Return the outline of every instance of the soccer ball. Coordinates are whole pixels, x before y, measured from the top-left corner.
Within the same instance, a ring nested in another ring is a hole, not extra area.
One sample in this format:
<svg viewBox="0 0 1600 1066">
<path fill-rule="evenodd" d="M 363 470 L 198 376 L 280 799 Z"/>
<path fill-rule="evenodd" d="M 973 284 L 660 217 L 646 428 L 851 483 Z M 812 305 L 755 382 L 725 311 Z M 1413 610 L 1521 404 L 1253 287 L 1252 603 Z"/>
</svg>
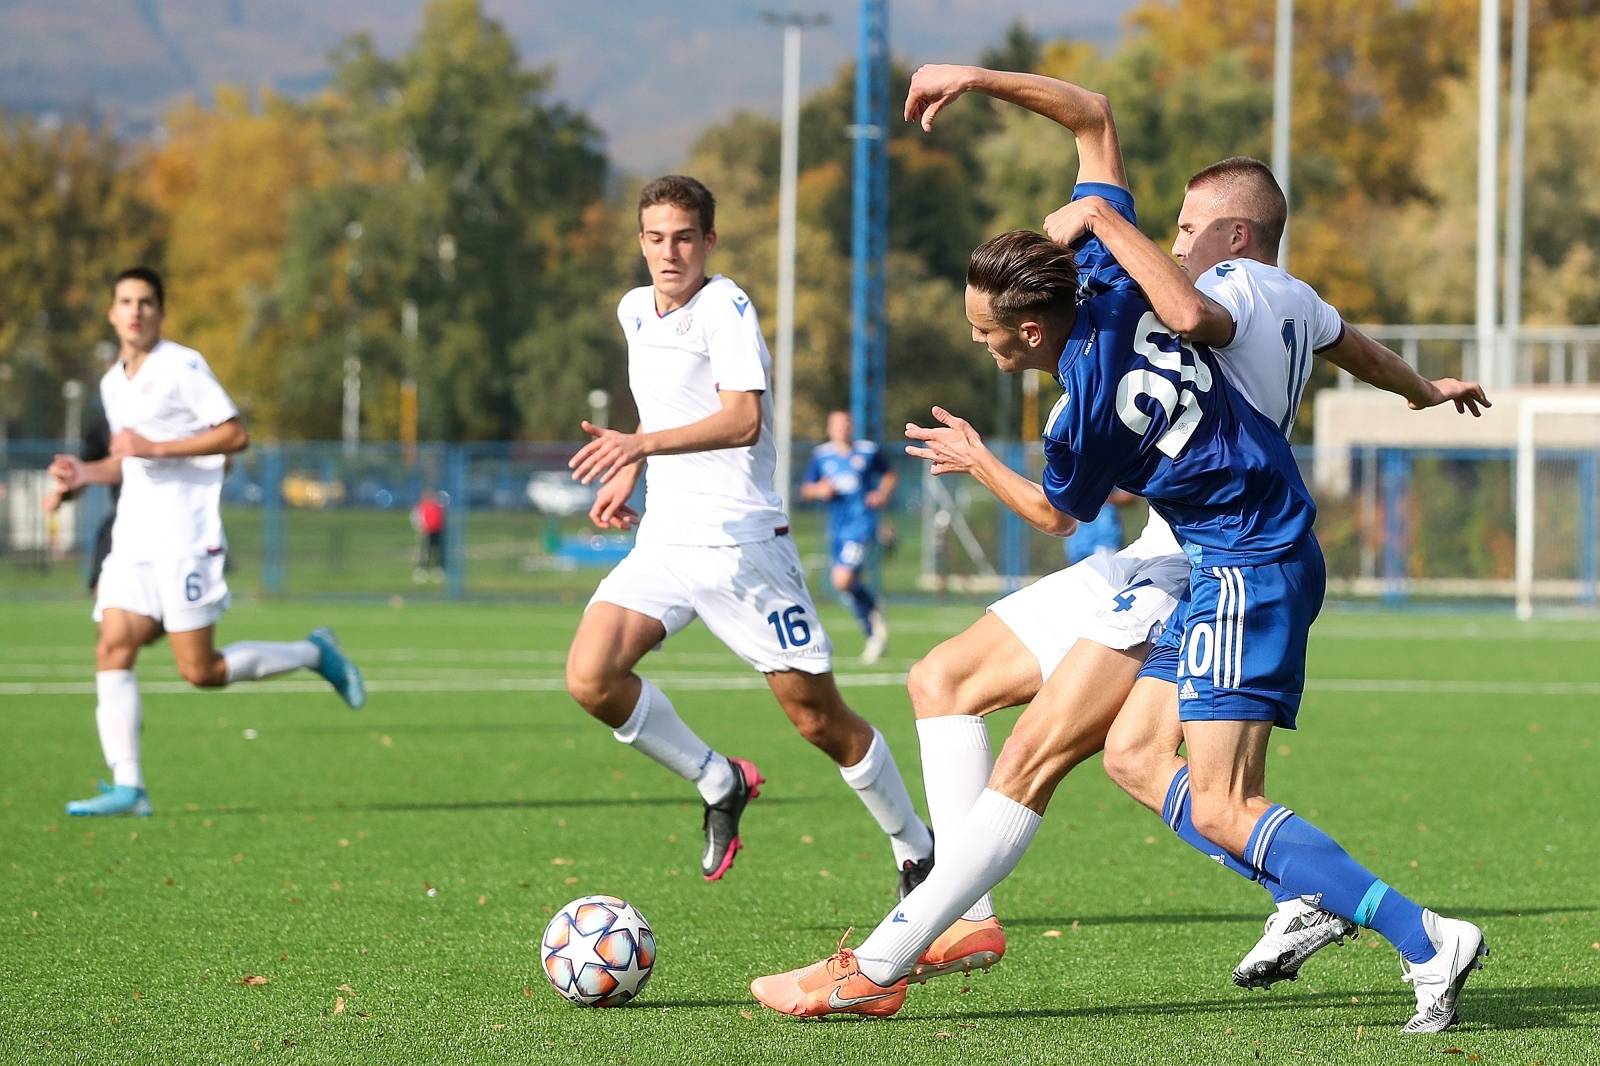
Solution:
<svg viewBox="0 0 1600 1066">
<path fill-rule="evenodd" d="M 573 900 L 558 911 L 546 928 L 541 943 L 541 961 L 548 980 L 560 995 L 579 1006 L 618 1007 L 639 995 L 651 974 L 656 955 L 655 936 L 643 915 L 629 903 L 614 896 L 594 895 Z"/>
</svg>

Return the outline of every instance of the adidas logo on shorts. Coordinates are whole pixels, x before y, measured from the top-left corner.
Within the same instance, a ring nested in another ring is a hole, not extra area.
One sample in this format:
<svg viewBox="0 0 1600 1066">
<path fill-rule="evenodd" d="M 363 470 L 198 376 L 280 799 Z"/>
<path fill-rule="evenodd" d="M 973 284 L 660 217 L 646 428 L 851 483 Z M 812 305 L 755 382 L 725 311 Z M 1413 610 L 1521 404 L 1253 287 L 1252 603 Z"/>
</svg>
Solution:
<svg viewBox="0 0 1600 1066">
<path fill-rule="evenodd" d="M 1185 679 L 1180 689 L 1178 695 L 1179 700 L 1185 700 L 1196 699 L 1198 695 L 1190 680 Z"/>
</svg>

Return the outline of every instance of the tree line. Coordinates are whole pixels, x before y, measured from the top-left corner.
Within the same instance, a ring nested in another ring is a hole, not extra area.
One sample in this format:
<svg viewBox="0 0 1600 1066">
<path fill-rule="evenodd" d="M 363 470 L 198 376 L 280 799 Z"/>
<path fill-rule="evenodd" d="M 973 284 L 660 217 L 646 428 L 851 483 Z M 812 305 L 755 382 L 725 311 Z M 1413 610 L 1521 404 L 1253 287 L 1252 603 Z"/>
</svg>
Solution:
<svg viewBox="0 0 1600 1066">
<path fill-rule="evenodd" d="M 13 435 L 59 433 L 62 383 L 97 379 L 108 278 L 129 262 L 148 262 L 168 275 L 168 333 L 203 351 L 264 439 L 338 437 L 345 360 L 361 361 L 364 439 L 395 439 L 401 432 L 402 393 L 414 389 L 422 439 L 572 439 L 592 389 L 608 390 L 621 420 L 628 410 L 625 345 L 613 311 L 623 289 L 642 282 L 632 198 L 645 175 L 618 174 L 592 121 L 561 101 L 552 71 L 525 67 L 510 36 L 472 0 L 433 0 L 409 49 L 387 58 L 363 35 L 333 52 L 329 88 L 308 101 L 219 87 L 211 104 L 179 104 L 150 143 L 124 143 L 91 122 L 46 123 L 0 114 L 0 419 Z M 1295 33 L 1293 269 L 1356 321 L 1468 321 L 1473 303 L 1477 0 L 1299 0 Z M 1000 381 L 972 346 L 959 299 L 968 251 L 992 231 L 1039 224 L 1068 194 L 1076 164 L 1070 135 L 1037 117 L 975 98 L 952 106 L 933 135 L 890 122 L 889 425 L 921 417 L 936 399 L 989 431 L 1015 432 L 1015 381 Z M 1187 175 L 1228 154 L 1268 154 L 1274 0 L 1145 0 L 1112 50 L 1008 27 L 978 61 L 1074 79 L 1111 96 L 1144 229 L 1168 242 Z M 1535 4 L 1529 117 L 1524 308 L 1530 323 L 1600 322 L 1600 58 L 1600 15 L 1582 0 Z M 852 69 L 848 66 L 802 104 L 796 323 L 796 432 L 819 437 L 824 412 L 848 402 Z M 682 164 L 718 194 L 720 243 L 711 265 L 742 283 L 774 328 L 779 130 L 773 118 L 742 112 L 703 131 Z M 898 65 L 891 84 L 903 90 L 911 67 Z"/>
</svg>

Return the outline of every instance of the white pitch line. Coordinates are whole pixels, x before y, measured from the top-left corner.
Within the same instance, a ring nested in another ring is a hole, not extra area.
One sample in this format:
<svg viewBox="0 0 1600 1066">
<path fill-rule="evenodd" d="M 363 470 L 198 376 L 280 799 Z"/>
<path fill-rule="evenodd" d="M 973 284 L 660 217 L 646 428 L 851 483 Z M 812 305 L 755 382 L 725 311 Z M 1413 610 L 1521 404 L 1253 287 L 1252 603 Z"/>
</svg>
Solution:
<svg viewBox="0 0 1600 1066">
<path fill-rule="evenodd" d="M 1322 691 L 1416 694 L 1505 695 L 1547 697 L 1600 697 L 1600 682 L 1506 682 L 1498 681 L 1329 678 L 1312 680 L 1306 694 L 1313 696 Z M 379 693 L 430 693 L 563 692 L 566 686 L 562 677 L 370 680 L 367 689 Z M 321 682 L 287 680 L 261 684 L 240 684 L 224 690 L 195 688 L 179 680 L 142 683 L 141 690 L 150 694 L 271 695 L 290 693 L 326 693 L 327 685 Z M 654 673 L 651 679 L 667 688 L 688 691 L 762 690 L 768 686 L 761 674 L 722 675 Z M 0 682 L 0 697 L 94 695 L 93 682 Z M 907 678 L 904 673 L 836 674 L 843 687 L 901 687 Z"/>
</svg>

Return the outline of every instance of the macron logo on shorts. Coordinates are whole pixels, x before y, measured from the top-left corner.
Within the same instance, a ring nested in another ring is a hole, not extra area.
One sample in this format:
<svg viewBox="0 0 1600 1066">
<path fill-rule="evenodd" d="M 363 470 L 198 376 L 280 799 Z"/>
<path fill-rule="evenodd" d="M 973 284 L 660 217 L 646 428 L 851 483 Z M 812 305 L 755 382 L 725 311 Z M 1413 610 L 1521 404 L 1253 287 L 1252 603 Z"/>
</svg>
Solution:
<svg viewBox="0 0 1600 1066">
<path fill-rule="evenodd" d="M 1185 679 L 1179 691 L 1178 696 L 1179 700 L 1191 700 L 1199 697 L 1191 681 Z"/>
</svg>

